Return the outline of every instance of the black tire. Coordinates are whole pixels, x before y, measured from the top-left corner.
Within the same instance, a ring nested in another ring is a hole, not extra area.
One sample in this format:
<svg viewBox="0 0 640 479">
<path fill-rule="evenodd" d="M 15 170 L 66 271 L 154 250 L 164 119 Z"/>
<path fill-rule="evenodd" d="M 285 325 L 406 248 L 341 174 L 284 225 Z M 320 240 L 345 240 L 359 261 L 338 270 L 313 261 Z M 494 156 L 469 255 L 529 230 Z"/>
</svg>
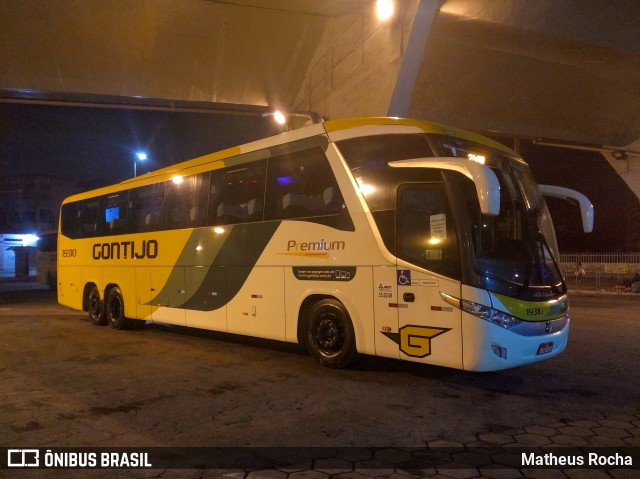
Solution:
<svg viewBox="0 0 640 479">
<path fill-rule="evenodd" d="M 129 329 L 130 323 L 125 314 L 123 297 L 120 288 L 116 286 L 110 290 L 105 303 L 105 314 L 109 325 L 114 329 L 118 330 Z"/>
<path fill-rule="evenodd" d="M 99 326 L 103 326 L 107 324 L 107 320 L 104 309 L 104 304 L 100 297 L 100 295 L 97 287 L 93 286 L 89 293 L 87 304 L 87 309 L 90 321 L 94 325 Z"/>
<path fill-rule="evenodd" d="M 332 368 L 344 368 L 349 364 L 356 354 L 356 346 L 354 330 L 349 316 L 343 304 L 335 299 L 323 299 L 314 304 L 307 313 L 306 330 L 306 346 L 310 353 L 321 365 Z"/>
</svg>

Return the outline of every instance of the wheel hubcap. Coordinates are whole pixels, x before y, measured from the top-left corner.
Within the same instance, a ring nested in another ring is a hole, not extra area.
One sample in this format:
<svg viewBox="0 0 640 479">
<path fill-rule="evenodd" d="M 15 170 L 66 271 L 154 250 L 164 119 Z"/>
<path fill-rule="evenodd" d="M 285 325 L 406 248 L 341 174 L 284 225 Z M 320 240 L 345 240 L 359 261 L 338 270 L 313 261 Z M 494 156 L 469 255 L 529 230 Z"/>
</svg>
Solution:
<svg viewBox="0 0 640 479">
<path fill-rule="evenodd" d="M 95 316 L 98 315 L 100 307 L 100 303 L 99 298 L 98 299 L 95 295 L 90 297 L 89 302 L 89 310 L 91 314 Z"/>
<path fill-rule="evenodd" d="M 325 318 L 320 321 L 316 330 L 316 340 L 319 346 L 325 351 L 332 352 L 338 350 L 342 345 L 342 336 L 340 328 L 335 318 Z"/>
<path fill-rule="evenodd" d="M 121 307 L 119 299 L 115 299 L 111 301 L 110 308 L 110 316 L 113 320 L 117 320 L 120 316 Z"/>
</svg>

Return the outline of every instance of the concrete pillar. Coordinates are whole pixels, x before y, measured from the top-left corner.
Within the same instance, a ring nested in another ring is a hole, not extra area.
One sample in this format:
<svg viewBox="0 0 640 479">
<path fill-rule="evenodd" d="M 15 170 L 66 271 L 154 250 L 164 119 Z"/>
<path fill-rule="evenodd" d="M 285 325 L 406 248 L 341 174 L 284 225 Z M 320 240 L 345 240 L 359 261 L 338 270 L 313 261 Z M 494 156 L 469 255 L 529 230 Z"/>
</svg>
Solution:
<svg viewBox="0 0 640 479">
<path fill-rule="evenodd" d="M 389 21 L 380 21 L 375 14 L 374 2 L 363 4 L 362 10 L 349 12 L 329 19 L 322 38 L 318 46 L 292 108 L 301 111 L 315 111 L 325 118 L 340 118 L 358 116 L 384 116 L 388 110 L 403 60 L 420 0 L 396 0 L 396 13 Z M 421 0 L 429 4 L 441 4 L 441 0 Z"/>
<path fill-rule="evenodd" d="M 424 59 L 424 49 L 434 20 L 445 0 L 421 0 L 415 16 L 406 49 L 403 56 L 402 62 L 390 103 L 387 112 L 387 116 L 393 116 L 404 117 L 408 116 L 411 102 L 420 66 Z"/>
<path fill-rule="evenodd" d="M 640 139 L 620 150 L 625 152 L 622 158 L 613 152 L 602 153 L 610 164 L 640 200 Z"/>
</svg>

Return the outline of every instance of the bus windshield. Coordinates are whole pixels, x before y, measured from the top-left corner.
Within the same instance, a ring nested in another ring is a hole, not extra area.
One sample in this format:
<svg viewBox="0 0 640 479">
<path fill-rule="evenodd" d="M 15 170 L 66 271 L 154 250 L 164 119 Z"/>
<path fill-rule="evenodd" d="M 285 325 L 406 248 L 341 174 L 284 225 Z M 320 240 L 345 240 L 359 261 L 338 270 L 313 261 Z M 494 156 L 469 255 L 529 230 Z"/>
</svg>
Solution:
<svg viewBox="0 0 640 479">
<path fill-rule="evenodd" d="M 338 142 L 338 146 L 359 185 L 387 248 L 396 255 L 401 256 L 396 249 L 396 235 L 401 235 L 400 224 L 393 217 L 396 206 L 396 191 L 401 184 L 422 182 L 447 184 L 448 200 L 457 218 L 459 249 L 465 240 L 470 246 L 468 254 L 460 250 L 460 257 L 468 258 L 467 274 L 460 278 L 463 282 L 498 293 L 529 300 L 551 298 L 566 293 L 565 287 L 557 261 L 559 257 L 552 222 L 544 200 L 526 163 L 503 152 L 471 141 L 447 135 L 428 134 L 424 135 L 385 135 L 356 138 Z M 422 168 L 388 168 L 388 162 L 413 158 L 425 158 L 435 156 L 464 158 L 487 165 L 497 176 L 500 186 L 500 214 L 495 216 L 481 214 L 476 190 L 472 181 L 460 174 Z"/>
<path fill-rule="evenodd" d="M 550 298 L 566 292 L 561 273 L 556 261 L 559 257 L 552 221 L 546 205 L 528 166 L 523 162 L 498 151 L 456 138 L 432 135 L 431 140 L 435 151 L 443 156 L 459 157 L 481 162 L 493 170 L 500 182 L 500 212 L 498 216 L 483 215 L 480 211 L 476 194 L 470 180 L 455 178 L 456 182 L 467 183 L 459 186 L 465 193 L 463 197 L 464 221 L 471 237 L 473 269 L 485 287 L 489 290 L 529 300 Z"/>
</svg>

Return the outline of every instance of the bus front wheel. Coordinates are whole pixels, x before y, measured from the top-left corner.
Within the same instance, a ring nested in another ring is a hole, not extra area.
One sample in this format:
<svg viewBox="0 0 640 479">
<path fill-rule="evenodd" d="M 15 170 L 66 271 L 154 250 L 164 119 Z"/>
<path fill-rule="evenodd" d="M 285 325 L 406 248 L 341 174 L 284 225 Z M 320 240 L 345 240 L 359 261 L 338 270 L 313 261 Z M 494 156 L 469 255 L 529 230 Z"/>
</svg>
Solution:
<svg viewBox="0 0 640 479">
<path fill-rule="evenodd" d="M 116 286 L 109 291 L 105 305 L 106 318 L 109 324 L 113 329 L 120 330 L 129 328 L 129 322 L 125 315 L 123 297 L 120 288 Z"/>
<path fill-rule="evenodd" d="M 317 302 L 309 309 L 307 319 L 306 345 L 310 353 L 321 365 L 332 368 L 345 368 L 355 356 L 356 350 L 354 329 L 348 313 L 342 303 L 334 299 L 327 298 Z"/>
<path fill-rule="evenodd" d="M 104 304 L 100 297 L 98 288 L 94 285 L 91 289 L 89 293 L 87 307 L 89 318 L 92 324 L 99 326 L 103 326 L 107 324 L 107 320 L 104 309 Z"/>
</svg>

